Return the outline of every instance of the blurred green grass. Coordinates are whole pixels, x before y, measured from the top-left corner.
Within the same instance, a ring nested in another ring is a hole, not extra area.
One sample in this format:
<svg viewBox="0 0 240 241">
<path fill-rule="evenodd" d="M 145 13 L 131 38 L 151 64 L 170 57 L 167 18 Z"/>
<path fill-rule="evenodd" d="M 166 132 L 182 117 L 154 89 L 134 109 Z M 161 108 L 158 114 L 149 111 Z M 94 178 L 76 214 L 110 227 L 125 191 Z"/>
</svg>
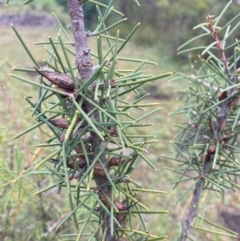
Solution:
<svg viewBox="0 0 240 241">
<path fill-rule="evenodd" d="M 169 235 L 169 240 L 175 240 L 177 235 L 181 228 L 181 221 L 186 213 L 187 206 L 190 202 L 190 196 L 184 198 L 182 202 L 176 203 L 177 198 L 187 189 L 187 183 L 174 190 L 169 183 L 179 178 L 172 172 L 168 171 L 165 167 L 173 168 L 175 164 L 161 157 L 164 155 L 172 155 L 172 149 L 169 141 L 175 136 L 176 130 L 174 123 L 184 122 L 184 118 L 177 116 L 170 116 L 169 112 L 175 109 L 177 105 L 181 104 L 176 99 L 176 95 L 174 90 L 183 87 L 184 83 L 170 82 L 167 78 L 157 81 L 152 85 L 147 85 L 141 91 L 151 92 L 148 102 L 160 102 L 162 109 L 145 121 L 156 123 L 153 127 L 141 131 L 157 135 L 159 142 L 151 146 L 149 157 L 158 170 L 154 171 L 145 162 L 141 162 L 132 178 L 144 187 L 166 191 L 169 194 L 161 195 L 157 195 L 150 194 L 138 197 L 144 202 L 148 204 L 151 208 L 171 210 L 169 215 L 164 214 L 157 216 L 146 216 L 151 231 L 160 234 Z M 10 78 L 8 74 L 13 66 L 26 67 L 32 68 L 33 64 L 27 55 L 10 27 L 1 27 L 0 32 L 1 37 L 0 42 L 1 49 L 0 56 L 0 101 L 2 104 L 0 111 L 1 126 L 0 143 L 0 160 L 9 161 L 12 145 L 22 151 L 25 164 L 29 161 L 36 149 L 36 145 L 42 142 L 44 137 L 38 130 L 19 139 L 21 140 L 11 141 L 12 137 L 29 126 L 35 123 L 26 107 L 26 102 L 23 96 L 33 96 L 36 98 L 38 92 L 37 88 Z M 161 49 L 155 49 L 154 46 L 146 48 L 131 41 L 121 55 L 144 59 L 146 58 L 159 64 L 155 66 L 149 66 L 146 70 L 148 73 L 157 74 L 179 69 L 179 65 L 167 56 L 164 56 L 164 45 Z M 46 40 L 48 36 L 54 37 L 57 33 L 57 28 L 30 28 L 19 28 L 20 34 L 38 61 L 41 62 L 46 56 L 42 46 L 33 46 L 31 43 L 42 40 Z M 221 202 L 213 196 L 215 206 L 211 207 L 208 214 L 214 222 L 218 219 L 217 210 Z M 208 233 L 196 232 L 196 240 L 212 240 L 212 236 Z M 29 195 L 37 190 L 36 179 L 34 175 L 28 185 L 29 191 Z M 128 63 L 120 62 L 118 63 L 120 69 L 132 67 Z M 221 237 L 214 234 L 214 240 L 231 240 L 231 238 Z M 90 48 L 94 50 L 94 40 L 90 38 Z M 28 78 L 37 78 L 37 76 L 28 76 Z M 236 198 L 234 194 L 229 200 Z M 63 201 L 58 201 L 61 206 Z M 22 210 L 27 206 L 21 206 Z M 54 202 L 53 196 L 50 201 Z M 67 208 L 65 205 L 65 212 Z"/>
</svg>

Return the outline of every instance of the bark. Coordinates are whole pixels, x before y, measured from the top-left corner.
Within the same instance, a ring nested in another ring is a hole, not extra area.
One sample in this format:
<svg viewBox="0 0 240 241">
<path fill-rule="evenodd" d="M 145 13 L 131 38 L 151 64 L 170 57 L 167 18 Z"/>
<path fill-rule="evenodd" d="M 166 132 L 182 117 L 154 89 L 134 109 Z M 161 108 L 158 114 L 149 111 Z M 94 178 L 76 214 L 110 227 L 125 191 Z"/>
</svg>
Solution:
<svg viewBox="0 0 240 241">
<path fill-rule="evenodd" d="M 196 184 L 194 189 L 192 199 L 189 208 L 188 213 L 183 223 L 182 228 L 182 232 L 179 241 L 186 241 L 188 237 L 188 233 L 192 223 L 194 219 L 197 215 L 198 207 L 200 202 L 202 191 L 204 187 L 205 180 L 204 179 L 204 175 L 206 175 L 211 172 L 211 167 L 212 163 L 211 162 L 207 162 L 204 167 L 203 173 L 200 177 L 199 175 L 199 179 Z"/>
<path fill-rule="evenodd" d="M 84 83 L 92 76 L 93 72 L 93 65 L 91 60 L 90 51 L 88 47 L 87 40 L 87 34 L 84 27 L 84 17 L 82 8 L 79 4 L 79 0 L 68 0 L 68 4 L 69 14 L 71 18 L 71 27 L 74 37 L 75 41 L 76 55 L 76 65 L 82 81 Z M 95 179 L 100 199 L 105 196 L 108 196 L 111 200 L 111 185 L 104 185 L 100 189 L 99 185 L 100 186 L 108 181 L 106 177 L 93 174 Z M 112 236 L 110 230 L 110 218 L 108 214 L 103 210 L 101 212 L 103 223 L 103 231 L 107 229 L 106 241 L 116 241 L 116 236 L 114 231 Z M 92 152 L 95 154 L 91 157 L 94 158 L 98 154 L 97 152 L 102 149 L 105 143 L 94 133 L 90 133 L 91 137 L 91 142 Z M 99 112 L 95 111 L 91 116 L 92 120 L 99 123 Z M 107 161 L 104 154 L 100 156 L 99 161 L 105 166 L 107 171 Z M 89 102 L 85 103 L 86 107 L 86 112 L 90 112 L 94 108 Z M 89 95 L 92 101 L 94 101 L 94 97 L 89 90 Z M 94 87 L 94 83 L 87 88 L 92 91 Z"/>
</svg>

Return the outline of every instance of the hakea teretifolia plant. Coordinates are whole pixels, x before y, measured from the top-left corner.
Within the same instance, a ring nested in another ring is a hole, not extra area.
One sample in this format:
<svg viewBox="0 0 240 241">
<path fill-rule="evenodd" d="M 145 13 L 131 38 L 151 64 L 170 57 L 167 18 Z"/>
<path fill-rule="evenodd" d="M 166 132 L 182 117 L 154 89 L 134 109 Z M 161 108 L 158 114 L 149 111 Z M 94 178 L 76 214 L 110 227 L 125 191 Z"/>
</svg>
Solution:
<svg viewBox="0 0 240 241">
<path fill-rule="evenodd" d="M 211 36 L 214 42 L 206 47 L 195 47 L 198 51 L 203 49 L 202 55 L 209 56 L 205 59 L 199 58 L 199 61 L 191 64 L 193 72 L 191 76 L 179 74 L 178 80 L 184 79 L 189 81 L 189 87 L 185 90 L 180 92 L 180 96 L 185 98 L 185 104 L 172 113 L 177 114 L 184 113 L 188 120 L 187 125 L 177 124 L 181 129 L 175 138 L 173 142 L 176 152 L 175 160 L 180 163 L 180 169 L 174 170 L 180 174 L 180 179 L 175 182 L 176 185 L 183 182 L 190 181 L 194 181 L 185 193 L 178 198 L 181 199 L 193 188 L 192 199 L 185 219 L 182 226 L 182 231 L 178 239 L 182 241 L 193 238 L 190 234 L 190 228 L 204 229 L 208 232 L 218 232 L 216 231 L 211 231 L 209 221 L 206 227 L 202 227 L 197 221 L 197 217 L 202 217 L 198 220 L 205 220 L 204 216 L 207 203 L 200 205 L 201 198 L 203 190 L 208 190 L 208 196 L 212 191 L 224 195 L 228 189 L 234 190 L 238 188 L 237 179 L 239 176 L 239 163 L 237 158 L 239 151 L 239 119 L 240 69 L 236 66 L 240 58 L 239 51 L 239 42 L 232 43 L 228 43 L 227 39 L 230 34 L 234 34 L 239 22 L 231 28 L 231 24 L 239 19 L 238 15 L 228 23 L 222 27 L 217 26 L 220 20 L 230 3 L 229 3 L 217 19 L 212 16 L 207 16 L 205 23 L 197 26 L 206 32 L 199 37 Z M 236 233 L 228 232 L 224 229 L 225 234 L 221 231 L 223 235 L 232 235 L 236 237 Z M 197 37 L 180 47 L 180 49 L 198 38 Z M 193 48 L 181 51 L 183 52 L 192 51 Z M 212 228 L 216 227 L 215 223 Z"/>
<path fill-rule="evenodd" d="M 156 64 L 150 61 L 125 57 L 121 57 L 121 53 L 131 37 L 139 26 L 139 23 L 125 39 L 121 39 L 119 31 L 113 37 L 107 32 L 127 19 L 122 19 L 107 27 L 105 22 L 110 13 L 114 12 L 121 15 L 113 6 L 114 0 L 110 1 L 108 6 L 96 2 L 99 15 L 99 23 L 93 33 L 85 31 L 84 26 L 82 5 L 85 1 L 69 0 L 68 5 L 74 42 L 57 19 L 62 33 L 57 36 L 55 40 L 49 37 L 48 41 L 36 43 L 46 45 L 48 57 L 44 62 L 46 66 L 40 66 L 31 53 L 18 32 L 13 25 L 13 29 L 36 67 L 30 69 L 14 67 L 13 71 L 35 72 L 39 74 L 39 82 L 27 79 L 19 75 L 11 74 L 14 78 L 38 87 L 39 91 L 38 99 L 27 96 L 26 100 L 29 104 L 31 113 L 39 123 L 19 134 L 15 138 L 46 124 L 51 132 L 51 137 L 38 146 L 47 148 L 52 153 L 36 162 L 35 169 L 43 168 L 45 165 L 45 173 L 54 176 L 54 183 L 35 194 L 39 194 L 52 188 L 56 188 L 68 196 L 71 212 L 58 226 L 57 229 L 72 216 L 76 229 L 76 234 L 66 234 L 65 237 L 76 236 L 76 240 L 80 240 L 87 233 L 88 239 L 101 240 L 160 240 L 167 236 L 152 235 L 144 220 L 144 214 L 167 213 L 167 210 L 152 210 L 139 199 L 137 193 L 144 192 L 164 193 L 163 192 L 144 188 L 140 186 L 131 179 L 138 163 L 143 161 L 155 168 L 148 158 L 148 145 L 156 141 L 156 136 L 148 134 L 137 134 L 138 128 L 145 129 L 153 124 L 143 121 L 149 116 L 158 111 L 160 107 L 151 110 L 139 115 L 141 108 L 149 108 L 160 105 L 156 103 L 141 103 L 148 95 L 139 95 L 137 89 L 148 82 L 163 78 L 173 74 L 172 72 L 156 76 L 146 73 L 141 69 L 148 64 Z M 128 61 L 136 64 L 134 69 L 119 69 L 119 61 Z M 88 37 L 96 37 L 97 53 L 92 52 L 88 46 Z M 105 7 L 104 15 L 102 15 L 99 6 Z M 137 219 L 137 223 L 133 220 L 134 215 Z M 43 173 L 42 169 L 39 173 Z"/>
</svg>

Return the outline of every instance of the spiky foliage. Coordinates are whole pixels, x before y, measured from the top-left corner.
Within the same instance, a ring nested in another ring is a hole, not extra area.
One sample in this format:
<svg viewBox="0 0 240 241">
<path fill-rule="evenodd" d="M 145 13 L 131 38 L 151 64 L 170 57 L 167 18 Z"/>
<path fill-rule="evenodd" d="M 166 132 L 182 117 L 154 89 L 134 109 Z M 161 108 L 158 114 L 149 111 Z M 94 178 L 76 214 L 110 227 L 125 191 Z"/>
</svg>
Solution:
<svg viewBox="0 0 240 241">
<path fill-rule="evenodd" d="M 168 73 L 156 76 L 145 74 L 142 69 L 145 65 L 156 64 L 146 60 L 134 59 L 130 57 L 122 57 L 122 51 L 139 26 L 138 23 L 125 39 L 121 39 L 118 30 L 115 36 L 110 36 L 107 32 L 126 20 L 121 18 L 110 26 L 106 26 L 105 22 L 111 12 L 120 15 L 122 14 L 113 7 L 114 0 L 111 0 L 102 16 L 98 6 L 99 22 L 95 30 L 91 33 L 84 30 L 82 6 L 85 1 L 69 0 L 68 5 L 72 23 L 71 27 L 74 37 L 74 41 L 56 17 L 60 27 L 59 32 L 55 39 L 50 37 L 47 41 L 35 43 L 39 45 L 46 45 L 47 58 L 44 62 L 45 66 L 40 66 L 24 42 L 16 28 L 11 26 L 31 59 L 35 68 L 31 69 L 14 67 L 13 71 L 35 72 L 39 74 L 39 81 L 32 80 L 15 74 L 10 74 L 13 78 L 38 87 L 38 94 L 25 97 L 31 114 L 37 120 L 36 124 L 13 138 L 17 138 L 45 124 L 48 129 L 44 129 L 48 134 L 47 140 L 37 146 L 46 148 L 46 156 L 35 163 L 36 174 L 46 174 L 52 177 L 53 183 L 36 192 L 35 195 L 39 195 L 54 188 L 58 188 L 58 192 L 66 195 L 71 209 L 68 215 L 55 226 L 58 230 L 64 223 L 69 222 L 72 218 L 77 232 L 64 235 L 64 237 L 73 238 L 77 240 L 122 240 L 126 239 L 131 240 L 159 240 L 166 237 L 150 234 L 144 219 L 144 214 L 168 213 L 166 210 L 152 210 L 138 199 L 138 192 L 162 192 L 143 188 L 131 180 L 131 176 L 138 164 L 143 161 L 155 168 L 148 158 L 148 145 L 156 140 L 154 135 L 146 134 L 134 134 L 138 129 L 146 128 L 153 124 L 144 122 L 145 118 L 159 110 L 155 108 L 147 113 L 135 112 L 149 106 L 155 107 L 160 104 L 142 102 L 147 95 L 140 96 L 136 89 L 148 82 L 163 78 L 173 73 Z M 135 67 L 123 70 L 117 66 L 120 61 L 135 63 Z M 95 37 L 96 51 L 88 49 L 87 38 Z M 133 221 L 135 216 L 137 221 Z"/>
<path fill-rule="evenodd" d="M 182 231 L 179 240 L 192 240 L 189 234 L 190 226 L 197 215 L 201 216 L 203 221 L 207 203 L 202 206 L 200 205 L 201 195 L 206 190 L 210 196 L 213 191 L 224 196 L 228 189 L 235 190 L 239 187 L 237 182 L 239 175 L 239 136 L 240 132 L 239 125 L 239 119 L 240 115 L 239 106 L 239 87 L 240 79 L 237 64 L 240 58 L 239 50 L 239 41 L 229 42 L 229 36 L 234 35 L 239 27 L 239 14 L 223 26 L 219 25 L 221 18 L 231 3 L 230 1 L 218 17 L 207 15 L 206 22 L 195 27 L 200 28 L 205 32 L 183 45 L 179 48 L 180 52 L 188 52 L 201 49 L 203 54 L 206 58 L 199 57 L 198 61 L 191 62 L 192 74 L 189 76 L 179 74 L 178 80 L 183 79 L 189 81 L 189 88 L 180 92 L 180 96 L 185 100 L 185 104 L 172 113 L 175 114 L 184 114 L 189 122 L 186 124 L 176 123 L 181 130 L 172 142 L 176 153 L 174 160 L 179 163 L 180 168 L 175 170 L 181 177 L 174 183 L 192 182 L 188 189 L 179 199 L 186 195 L 190 190 L 194 189 L 190 206 L 185 220 L 183 224 Z M 195 47 L 184 50 L 181 50 L 199 38 L 203 38 L 211 36 L 213 40 L 209 46 L 203 47 Z M 237 235 L 227 230 L 219 232 L 223 235 Z M 203 228 L 196 221 L 193 228 Z M 208 221 L 207 225 L 209 228 L 210 224 Z M 211 232 L 210 230 L 206 228 L 207 232 Z M 207 202 L 210 198 L 206 198 Z"/>
</svg>

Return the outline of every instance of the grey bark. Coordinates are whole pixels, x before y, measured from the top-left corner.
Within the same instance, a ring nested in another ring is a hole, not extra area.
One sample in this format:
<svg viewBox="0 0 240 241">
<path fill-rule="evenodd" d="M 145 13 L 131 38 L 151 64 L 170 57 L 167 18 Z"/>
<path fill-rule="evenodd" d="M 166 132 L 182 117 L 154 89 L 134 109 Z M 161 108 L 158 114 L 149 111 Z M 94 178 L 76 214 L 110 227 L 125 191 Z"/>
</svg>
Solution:
<svg viewBox="0 0 240 241">
<path fill-rule="evenodd" d="M 82 6 L 80 5 L 78 0 L 68 0 L 68 6 L 69 14 L 71 18 L 71 27 L 74 37 L 75 41 L 76 57 L 76 65 L 81 78 L 84 84 L 93 74 L 93 65 L 91 60 L 90 51 L 88 47 L 87 38 L 87 34 L 85 30 L 84 23 L 84 16 Z M 101 177 L 94 175 L 94 179 L 96 182 L 100 199 L 101 199 L 101 195 L 107 195 L 111 200 L 111 185 L 104 185 L 101 188 L 100 186 L 108 181 L 106 177 Z M 106 241 L 116 241 L 116 236 L 114 231 L 112 236 L 110 230 L 110 218 L 108 214 L 103 210 L 101 212 L 103 223 L 103 231 L 107 229 Z M 92 132 L 91 135 L 91 144 L 94 155 L 93 158 L 97 155 L 98 150 L 101 150 L 104 144 L 104 143 L 96 134 Z M 99 123 L 99 112 L 95 111 L 91 116 L 92 120 Z M 100 156 L 99 161 L 105 166 L 107 165 L 107 161 L 104 154 Z M 94 87 L 94 83 L 88 87 L 89 91 L 89 95 L 92 101 L 94 101 L 94 97 L 91 91 Z M 90 112 L 94 108 L 91 103 L 85 103 L 87 112 Z"/>
</svg>

